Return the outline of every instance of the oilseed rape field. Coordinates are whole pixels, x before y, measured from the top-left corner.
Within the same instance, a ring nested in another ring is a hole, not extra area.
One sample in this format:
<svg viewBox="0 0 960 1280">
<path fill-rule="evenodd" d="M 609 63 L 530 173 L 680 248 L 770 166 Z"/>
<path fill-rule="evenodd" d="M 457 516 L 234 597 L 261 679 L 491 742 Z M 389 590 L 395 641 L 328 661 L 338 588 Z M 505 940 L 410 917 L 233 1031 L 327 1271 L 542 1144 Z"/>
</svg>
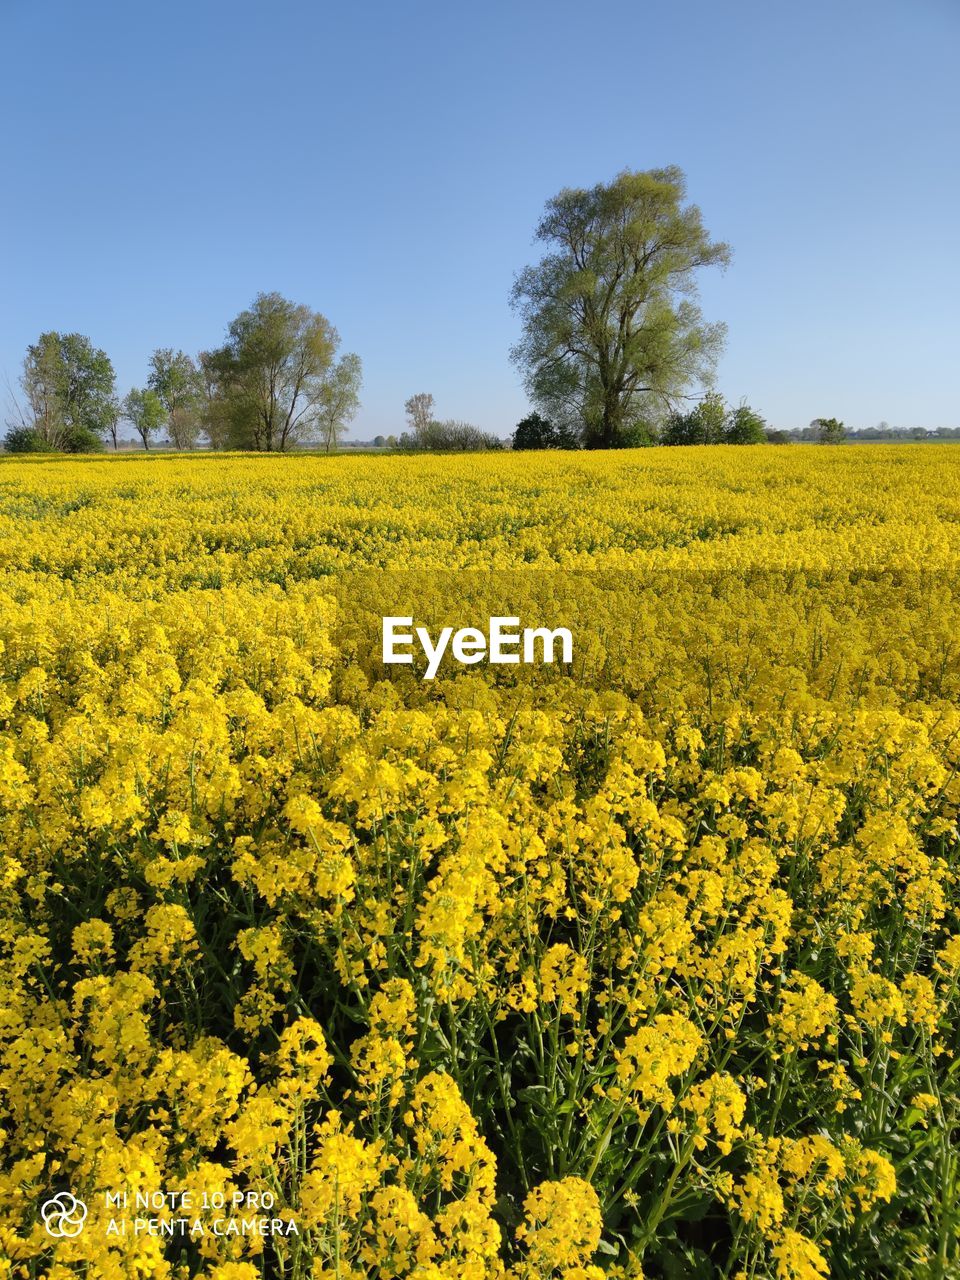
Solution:
<svg viewBox="0 0 960 1280">
<path fill-rule="evenodd" d="M 560 1280 L 960 1276 L 960 851 L 960 451 L 948 445 L 644 449 L 611 453 L 446 457 L 190 456 L 0 459 L 0 1278 L 109 1280 Z M 380 625 L 391 614 L 428 628 L 482 626 L 494 615 L 572 631 L 573 661 L 520 666 L 441 662 L 436 678 L 382 661 Z"/>
</svg>

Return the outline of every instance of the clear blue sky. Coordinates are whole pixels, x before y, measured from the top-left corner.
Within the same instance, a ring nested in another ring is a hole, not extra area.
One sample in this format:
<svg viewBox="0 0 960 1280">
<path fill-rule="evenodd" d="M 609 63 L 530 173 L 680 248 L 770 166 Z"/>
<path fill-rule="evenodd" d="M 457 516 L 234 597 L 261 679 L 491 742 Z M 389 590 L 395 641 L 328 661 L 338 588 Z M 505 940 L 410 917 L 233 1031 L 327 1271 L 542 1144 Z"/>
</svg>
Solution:
<svg viewBox="0 0 960 1280">
<path fill-rule="evenodd" d="M 365 363 L 364 404 L 353 439 L 401 428 L 403 400 L 414 391 L 433 391 L 439 415 L 465 418 L 505 436 L 525 409 L 525 397 L 507 353 L 519 330 L 507 300 L 514 273 L 536 256 L 531 235 L 545 200 L 562 187 L 591 185 L 625 168 L 681 165 L 710 232 L 733 245 L 732 266 L 701 281 L 703 311 L 730 326 L 718 387 L 734 402 L 745 396 L 774 426 L 796 427 L 823 413 L 850 425 L 960 425 L 957 360 L 960 349 L 960 93 L 960 0 L 616 0 L 591 4 L 559 0 L 338 4 L 304 0 L 163 0 L 0 0 L 2 175 L 0 186 L 0 375 L 16 382 L 25 346 L 44 329 L 83 331 L 114 360 L 121 392 L 145 379 L 150 351 L 163 344 L 195 351 L 221 342 L 225 324 L 260 291 L 277 290 L 326 314 Z"/>
</svg>

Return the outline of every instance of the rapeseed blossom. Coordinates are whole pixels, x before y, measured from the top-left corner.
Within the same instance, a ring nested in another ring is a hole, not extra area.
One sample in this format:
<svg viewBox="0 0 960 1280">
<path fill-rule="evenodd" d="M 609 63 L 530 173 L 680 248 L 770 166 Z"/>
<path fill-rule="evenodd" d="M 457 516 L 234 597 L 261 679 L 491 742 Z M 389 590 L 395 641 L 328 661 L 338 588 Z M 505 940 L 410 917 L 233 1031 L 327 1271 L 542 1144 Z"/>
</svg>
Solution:
<svg viewBox="0 0 960 1280">
<path fill-rule="evenodd" d="M 600 1280 L 677 1272 L 803 1278 L 960 1270 L 955 1158 L 960 960 L 960 649 L 960 455 L 945 446 L 704 450 L 531 458 L 154 458 L 0 463 L 0 1277 L 286 1280 Z M 381 661 L 379 619 L 414 612 L 431 628 L 502 614 L 572 629 L 574 662 L 523 670 L 443 663 L 434 682 Z M 234 1232 L 187 1237 L 110 1233 L 106 1197 L 168 1188 L 220 1199 Z M 79 1236 L 51 1239 L 37 1207 L 64 1186 L 89 1207 Z M 241 1234 L 246 1196 L 269 1202 L 274 1234 Z"/>
</svg>

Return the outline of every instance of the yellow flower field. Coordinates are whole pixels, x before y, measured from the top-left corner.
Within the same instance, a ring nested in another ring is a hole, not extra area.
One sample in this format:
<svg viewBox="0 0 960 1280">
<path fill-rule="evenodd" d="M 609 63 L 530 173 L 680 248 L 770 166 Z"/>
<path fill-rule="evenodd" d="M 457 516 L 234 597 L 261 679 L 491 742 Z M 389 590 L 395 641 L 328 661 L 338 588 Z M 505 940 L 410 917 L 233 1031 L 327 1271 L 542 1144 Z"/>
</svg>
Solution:
<svg viewBox="0 0 960 1280">
<path fill-rule="evenodd" d="M 599 1280 L 603 1277 L 946 1277 L 960 1275 L 960 896 L 957 818 L 960 801 L 960 448 L 919 445 L 662 449 L 616 453 L 453 457 L 177 456 L 0 462 L 0 1277 L 419 1280 Z M 573 631 L 573 663 L 530 667 L 442 664 L 437 679 L 381 661 L 379 622 L 388 613 L 460 628 L 503 614 Z M 52 1235 L 40 1209 L 56 1192 L 83 1202 L 83 1227 Z"/>
</svg>

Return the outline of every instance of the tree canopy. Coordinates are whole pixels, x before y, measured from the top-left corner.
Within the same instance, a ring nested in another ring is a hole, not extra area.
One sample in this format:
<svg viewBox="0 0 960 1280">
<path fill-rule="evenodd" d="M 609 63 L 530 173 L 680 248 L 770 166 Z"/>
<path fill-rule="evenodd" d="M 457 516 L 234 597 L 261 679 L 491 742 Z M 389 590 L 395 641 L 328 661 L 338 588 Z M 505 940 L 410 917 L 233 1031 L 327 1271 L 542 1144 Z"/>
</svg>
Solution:
<svg viewBox="0 0 960 1280">
<path fill-rule="evenodd" d="M 63 334 L 48 330 L 27 348 L 21 380 L 27 407 L 21 412 L 18 430 L 29 433 L 46 448 L 76 452 L 102 447 L 102 437 L 109 432 L 115 413 L 115 377 L 112 363 L 104 351 L 94 347 L 89 338 L 79 333 Z"/>
<path fill-rule="evenodd" d="M 167 418 L 164 405 L 156 391 L 149 387 L 144 389 L 132 388 L 123 400 L 123 415 L 132 425 L 143 443 L 145 450 L 149 450 L 151 437 L 159 432 Z"/>
<path fill-rule="evenodd" d="M 410 425 L 415 435 L 419 435 L 426 430 L 430 422 L 434 420 L 434 395 L 424 392 L 411 395 L 403 406 Z"/>
<path fill-rule="evenodd" d="M 207 416 L 211 438 L 221 438 L 233 448 L 283 451 L 323 430 L 325 406 L 329 421 L 329 383 L 339 342 L 337 331 L 323 315 L 287 300 L 277 293 L 263 293 L 229 325 L 227 341 L 222 347 L 201 355 L 201 364 L 209 400 Z"/>
<path fill-rule="evenodd" d="M 550 249 L 537 265 L 527 267 L 516 279 L 511 299 L 523 322 L 522 338 L 512 351 L 532 400 L 549 417 L 581 431 L 587 447 L 615 447 L 638 421 L 674 405 L 692 382 L 708 380 L 724 338 L 724 326 L 705 323 L 694 298 L 696 269 L 729 262 L 729 246 L 711 240 L 696 205 L 684 205 L 686 186 L 682 171 L 674 166 L 640 172 L 623 171 L 611 182 L 588 189 L 565 189 L 548 202 L 535 237 Z"/>
<path fill-rule="evenodd" d="M 170 348 L 161 348 L 154 351 L 150 363 L 151 368 L 147 385 L 156 395 L 164 409 L 171 441 L 177 449 L 193 448 L 199 437 L 201 424 L 202 382 L 195 361 L 182 350 L 175 352 Z"/>
<path fill-rule="evenodd" d="M 846 436 L 846 430 L 843 422 L 834 417 L 821 417 L 813 420 L 810 425 L 820 443 L 834 444 L 842 442 Z"/>
<path fill-rule="evenodd" d="M 321 440 L 327 452 L 337 447 L 349 421 L 355 416 L 360 406 L 359 392 L 362 380 L 362 364 L 359 356 L 353 353 L 346 353 L 332 366 L 321 388 L 318 405 L 318 422 Z"/>
</svg>

